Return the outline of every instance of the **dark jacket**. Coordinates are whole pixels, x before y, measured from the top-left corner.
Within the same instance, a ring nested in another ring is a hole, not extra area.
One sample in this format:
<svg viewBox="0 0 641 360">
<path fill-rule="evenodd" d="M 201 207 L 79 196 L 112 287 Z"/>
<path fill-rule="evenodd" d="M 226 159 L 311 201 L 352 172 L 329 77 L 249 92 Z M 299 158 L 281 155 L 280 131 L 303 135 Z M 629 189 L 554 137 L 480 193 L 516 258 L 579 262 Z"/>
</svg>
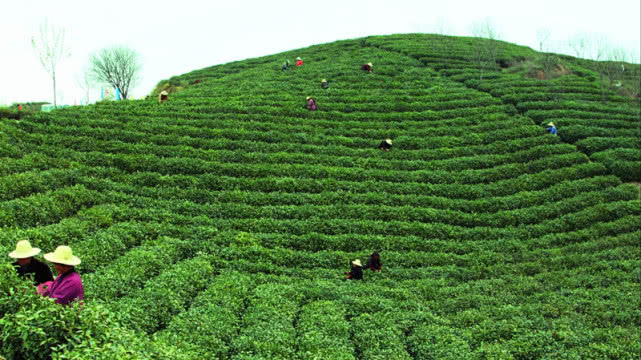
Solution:
<svg viewBox="0 0 641 360">
<path fill-rule="evenodd" d="M 367 268 L 373 271 L 380 271 L 382 268 L 382 264 L 380 260 L 380 258 L 375 258 L 374 256 L 370 256 L 368 259 L 366 267 Z"/>
<path fill-rule="evenodd" d="M 362 280 L 363 278 L 363 274 L 362 267 L 358 266 L 352 266 L 351 270 L 348 274 L 348 279 L 355 280 Z"/>
<path fill-rule="evenodd" d="M 364 65 L 362 65 L 361 70 L 367 71 L 370 72 L 372 71 L 372 67 L 371 69 L 370 65 L 366 64 Z"/>
<path fill-rule="evenodd" d="M 321 88 L 324 89 L 328 89 L 329 85 L 328 86 L 328 82 L 321 82 Z"/>
<path fill-rule="evenodd" d="M 392 146 L 393 145 L 388 144 L 386 141 L 382 141 L 379 146 L 379 149 L 384 150 L 390 150 Z"/>
<path fill-rule="evenodd" d="M 23 266 L 19 265 L 17 261 L 12 264 L 15 266 L 19 276 L 24 277 L 30 274 L 34 274 L 34 282 L 36 286 L 42 283 L 49 281 L 53 281 L 52 273 L 48 265 L 34 258 L 32 258 L 31 262 Z"/>
</svg>

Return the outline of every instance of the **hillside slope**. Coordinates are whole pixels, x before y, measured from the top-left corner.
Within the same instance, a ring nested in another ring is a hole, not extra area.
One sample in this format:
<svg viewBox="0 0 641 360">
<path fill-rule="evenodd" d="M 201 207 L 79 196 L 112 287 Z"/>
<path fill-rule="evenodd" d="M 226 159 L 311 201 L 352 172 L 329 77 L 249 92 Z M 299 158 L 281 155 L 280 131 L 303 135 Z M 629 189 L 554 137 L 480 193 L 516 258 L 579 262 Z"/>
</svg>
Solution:
<svg viewBox="0 0 641 360">
<path fill-rule="evenodd" d="M 621 181 L 615 164 L 636 164 L 640 138 L 635 103 L 608 93 L 614 104 L 582 98 L 595 84 L 575 74 L 542 83 L 507 71 L 512 65 L 538 56 L 533 50 L 501 42 L 503 70 L 493 69 L 477 81 L 468 38 L 448 38 L 442 47 L 456 62 L 434 49 L 436 39 L 427 35 L 401 35 L 341 41 L 195 71 L 170 80 L 186 86 L 161 105 L 154 101 L 126 101 L 65 109 L 15 121 L 0 121 L 0 251 L 8 252 L 23 237 L 47 252 L 68 243 L 83 261 L 79 268 L 85 287 L 85 309 L 57 314 L 67 326 L 32 319 L 29 326 L 17 326 L 32 307 L 57 312 L 31 296 L 9 296 L 14 279 L 9 268 L 1 271 L 0 313 L 2 317 L 0 356 L 39 358 L 43 327 L 52 346 L 75 333 L 76 339 L 53 352 L 66 358 L 298 359 L 585 358 L 634 358 L 639 352 L 639 246 L 641 211 L 638 189 Z M 383 272 L 366 271 L 362 282 L 344 280 L 351 260 L 365 261 L 373 250 L 382 253 Z M 579 112 L 590 112 L 612 132 L 600 132 L 582 122 Z M 559 125 L 560 137 L 548 135 L 541 125 L 552 117 Z M 301 56 L 306 64 L 281 72 L 282 61 Z M 377 150 L 380 140 L 391 137 L 395 145 L 390 153 Z M 305 110 L 305 96 L 315 97 L 319 111 Z M 520 87 L 560 93 L 561 100 L 549 100 L 544 93 Z M 358 69 L 366 61 L 374 64 L 373 74 Z M 321 78 L 329 79 L 330 89 L 320 89 Z"/>
</svg>

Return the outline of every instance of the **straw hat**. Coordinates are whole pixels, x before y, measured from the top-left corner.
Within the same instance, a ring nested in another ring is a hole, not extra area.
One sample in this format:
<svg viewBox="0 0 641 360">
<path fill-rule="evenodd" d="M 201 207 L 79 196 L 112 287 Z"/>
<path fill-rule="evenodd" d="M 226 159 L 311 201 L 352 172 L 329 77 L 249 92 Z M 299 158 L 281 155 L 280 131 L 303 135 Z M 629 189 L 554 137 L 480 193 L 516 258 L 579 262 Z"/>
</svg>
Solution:
<svg viewBox="0 0 641 360">
<path fill-rule="evenodd" d="M 371 67 L 374 65 L 370 62 L 371 63 L 366 64 L 369 65 Z"/>
<path fill-rule="evenodd" d="M 73 266 L 79 265 L 81 262 L 79 258 L 73 255 L 71 248 L 68 246 L 58 246 L 54 252 L 45 254 L 44 257 L 49 262 Z"/>
<path fill-rule="evenodd" d="M 168 92 L 164 90 L 160 93 L 160 95 L 164 95 L 167 96 L 168 94 Z"/>
<path fill-rule="evenodd" d="M 296 60 L 303 60 L 299 57 L 297 57 Z"/>
<path fill-rule="evenodd" d="M 392 140 L 390 139 L 386 139 L 385 142 L 390 145 L 392 145 Z"/>
<path fill-rule="evenodd" d="M 307 95 L 306 100 L 310 100 L 311 98 L 312 97 L 308 96 Z"/>
<path fill-rule="evenodd" d="M 32 257 L 38 255 L 42 250 L 38 248 L 32 248 L 31 244 L 26 240 L 20 240 L 16 245 L 16 250 L 8 254 L 9 257 L 16 259 L 23 259 Z"/>
<path fill-rule="evenodd" d="M 353 261 L 352 262 L 353 265 L 362 267 L 362 265 L 359 259 L 357 259 Z"/>
<path fill-rule="evenodd" d="M 553 122 L 550 122 L 546 125 L 551 126 L 555 126 Z"/>
<path fill-rule="evenodd" d="M 321 82 L 326 82 L 327 80 L 326 79 L 322 79 Z"/>
</svg>

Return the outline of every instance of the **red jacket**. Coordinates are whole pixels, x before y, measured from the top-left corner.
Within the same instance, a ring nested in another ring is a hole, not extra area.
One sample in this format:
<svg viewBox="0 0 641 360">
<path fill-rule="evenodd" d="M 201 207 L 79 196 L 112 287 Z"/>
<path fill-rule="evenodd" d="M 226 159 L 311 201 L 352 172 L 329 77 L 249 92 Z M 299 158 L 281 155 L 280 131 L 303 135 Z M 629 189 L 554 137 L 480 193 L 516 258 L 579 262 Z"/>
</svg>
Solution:
<svg viewBox="0 0 641 360">
<path fill-rule="evenodd" d="M 303 65 L 303 61 L 301 60 L 297 60 L 296 65 L 297 66 L 301 66 Z"/>
</svg>

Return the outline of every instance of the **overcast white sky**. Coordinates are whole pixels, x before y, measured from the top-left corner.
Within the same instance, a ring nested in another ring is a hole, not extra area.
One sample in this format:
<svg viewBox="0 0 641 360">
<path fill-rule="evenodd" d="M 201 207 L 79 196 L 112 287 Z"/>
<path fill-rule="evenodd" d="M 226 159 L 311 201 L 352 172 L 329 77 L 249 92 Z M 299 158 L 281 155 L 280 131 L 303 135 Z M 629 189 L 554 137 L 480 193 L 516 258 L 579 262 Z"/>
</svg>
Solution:
<svg viewBox="0 0 641 360">
<path fill-rule="evenodd" d="M 275 53 L 316 44 L 371 35 L 420 32 L 431 33 L 444 30 L 450 35 L 471 35 L 472 24 L 489 17 L 503 40 L 538 49 L 537 30 L 543 28 L 549 29 L 551 51 L 568 53 L 567 40 L 579 32 L 606 35 L 613 46 L 624 48 L 639 62 L 641 5 L 639 0 L 542 0 L 532 1 L 510 0 L 423 0 L 353 1 L 345 0 L 297 1 L 245 0 L 218 1 L 170 0 L 141 1 L 19 0 L 3 2 L 0 6 L 2 17 L 0 24 L 0 104 L 31 101 L 51 101 L 53 95 L 51 79 L 40 64 L 31 46 L 30 38 L 37 33 L 41 22 L 46 18 L 52 24 L 66 29 L 71 56 L 58 65 L 57 86 L 59 103 L 70 104 L 79 103 L 82 95 L 76 80 L 87 66 L 89 55 L 105 47 L 124 44 L 140 53 L 143 66 L 142 79 L 133 91 L 134 98 L 146 96 L 159 80 L 212 65 Z M 100 92 L 99 86 L 93 93 L 96 98 Z"/>
</svg>

